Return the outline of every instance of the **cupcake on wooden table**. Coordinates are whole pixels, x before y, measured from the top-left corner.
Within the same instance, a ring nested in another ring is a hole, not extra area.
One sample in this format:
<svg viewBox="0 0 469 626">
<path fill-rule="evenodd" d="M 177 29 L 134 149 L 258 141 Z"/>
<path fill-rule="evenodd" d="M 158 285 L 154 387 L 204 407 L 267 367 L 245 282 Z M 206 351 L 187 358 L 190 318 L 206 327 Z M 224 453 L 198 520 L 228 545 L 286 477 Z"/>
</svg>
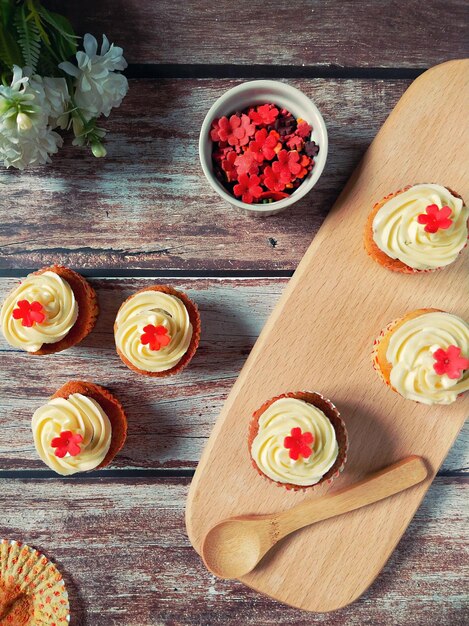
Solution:
<svg viewBox="0 0 469 626">
<path fill-rule="evenodd" d="M 375 343 L 373 353 L 373 365 L 384 382 L 405 398 L 429 405 L 436 404 L 450 404 L 456 400 L 458 396 L 469 390 L 469 324 L 456 315 L 435 309 L 421 309 L 409 313 L 401 318 L 390 323 L 381 333 Z"/>
<path fill-rule="evenodd" d="M 94 327 L 99 310 L 95 292 L 84 278 L 70 269 L 59 266 L 47 267 L 27 276 L 7 297 L 1 309 L 0 320 L 2 331 L 9 344 L 35 355 L 45 355 L 64 350 L 82 341 Z"/>
<path fill-rule="evenodd" d="M 348 441 L 345 426 L 335 406 L 320 394 L 315 392 L 296 392 L 280 395 L 268 401 L 254 413 L 249 430 L 248 443 L 253 465 L 260 475 L 288 489 L 297 490 L 316 487 L 326 482 L 330 484 L 335 477 L 342 471 L 346 460 Z"/>
<path fill-rule="evenodd" d="M 185 294 L 169 286 L 155 285 L 141 290 L 129 297 L 119 309 L 114 326 L 116 349 L 123 362 L 131 369 L 143 375 L 160 377 L 176 374 L 186 367 L 196 352 L 200 337 L 200 319 L 197 307 Z"/>
<path fill-rule="evenodd" d="M 58 390 L 46 404 L 37 409 L 32 418 L 32 428 L 35 446 L 40 457 L 52 470 L 62 475 L 68 475 L 100 468 L 107 466 L 124 445 L 127 431 L 127 421 L 125 413 L 119 401 L 107 389 L 92 383 L 71 380 Z"/>
<path fill-rule="evenodd" d="M 375 205 L 367 221 L 364 238 L 365 248 L 371 257 L 386 268 L 397 272 L 410 273 L 440 269 L 453 263 L 467 244 L 469 211 L 460 196 L 439 184 L 416 184 L 388 196 Z"/>
</svg>

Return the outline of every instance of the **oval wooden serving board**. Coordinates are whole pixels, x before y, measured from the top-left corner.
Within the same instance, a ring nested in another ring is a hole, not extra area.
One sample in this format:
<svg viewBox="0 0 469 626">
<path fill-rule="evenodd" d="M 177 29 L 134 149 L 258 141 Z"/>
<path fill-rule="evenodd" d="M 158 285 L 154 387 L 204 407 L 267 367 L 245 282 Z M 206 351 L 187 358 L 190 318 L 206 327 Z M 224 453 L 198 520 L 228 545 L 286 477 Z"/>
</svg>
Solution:
<svg viewBox="0 0 469 626">
<path fill-rule="evenodd" d="M 458 60 L 434 67 L 418 78 L 399 101 L 360 163 L 311 245 L 262 332 L 226 402 L 201 459 L 190 490 L 186 512 L 187 528 L 192 545 L 199 551 L 203 537 L 216 522 L 234 515 L 270 513 L 290 508 L 314 494 L 288 492 L 261 478 L 252 467 L 247 447 L 247 432 L 251 414 L 266 400 L 285 391 L 316 390 L 333 400 L 343 415 L 350 435 L 349 458 L 344 472 L 331 489 L 338 489 L 412 453 L 423 456 L 429 462 L 430 476 L 425 482 L 386 500 L 299 531 L 279 544 L 243 582 L 255 589 L 292 606 L 312 611 L 330 611 L 347 605 L 363 593 L 380 572 L 412 518 L 469 412 L 469 394 L 448 406 L 427 406 L 402 399 L 379 380 L 370 363 L 373 340 L 388 322 L 414 308 L 437 307 L 468 319 L 469 287 L 469 253 L 467 249 L 451 268 L 431 274 L 406 275 L 390 272 L 372 261 L 363 250 L 362 237 L 365 220 L 376 200 L 411 183 L 436 182 L 456 190 L 469 201 L 469 60 Z"/>
</svg>

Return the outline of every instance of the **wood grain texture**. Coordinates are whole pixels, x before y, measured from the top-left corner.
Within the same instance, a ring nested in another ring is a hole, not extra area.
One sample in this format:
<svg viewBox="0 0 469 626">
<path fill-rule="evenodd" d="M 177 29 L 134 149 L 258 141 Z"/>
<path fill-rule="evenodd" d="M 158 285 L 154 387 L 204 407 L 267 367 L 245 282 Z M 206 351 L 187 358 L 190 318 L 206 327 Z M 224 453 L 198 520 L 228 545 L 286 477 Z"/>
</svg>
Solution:
<svg viewBox="0 0 469 626">
<path fill-rule="evenodd" d="M 60 567 L 70 594 L 72 626 L 236 626 L 248 624 L 252 626 L 306 626 L 314 624 L 332 626 L 405 626 L 410 623 L 420 626 L 466 626 L 468 616 L 466 589 L 469 582 L 469 557 L 466 536 L 468 517 L 467 501 L 469 486 L 467 478 L 437 478 L 398 547 L 379 578 L 366 594 L 353 605 L 330 615 L 310 614 L 287 607 L 257 594 L 237 581 L 220 581 L 208 573 L 191 547 L 185 534 L 183 514 L 188 484 L 187 479 L 120 481 L 102 479 L 73 481 L 60 479 L 36 481 L 2 480 L 0 492 L 0 536 L 20 539 L 41 550 Z M 316 567 L 313 558 L 309 568 Z"/>
<path fill-rule="evenodd" d="M 264 324 L 286 285 L 287 280 L 249 279 L 231 280 L 203 279 L 166 281 L 185 292 L 198 303 L 202 318 L 202 336 L 199 350 L 189 368 L 179 376 L 159 381 L 134 374 L 123 365 L 115 352 L 112 326 L 119 306 L 132 292 L 159 281 L 148 279 L 101 279 L 89 281 L 97 292 L 101 310 L 95 329 L 83 343 L 73 349 L 48 357 L 32 357 L 10 347 L 0 334 L 0 468 L 7 470 L 21 469 L 48 470 L 35 453 L 30 430 L 30 421 L 33 411 L 68 380 L 83 378 L 111 388 L 124 405 L 129 417 L 129 430 L 126 446 L 113 462 L 111 469 L 194 469 L 227 395 Z M 467 424 L 446 461 L 444 471 L 469 471 L 469 424 Z M 0 279 L 0 302 L 15 285 L 17 279 Z"/>
<path fill-rule="evenodd" d="M 114 111 L 104 125 L 108 132 L 108 157 L 98 160 L 85 150 L 70 146 L 71 139 L 50 166 L 24 171 L 0 171 L 2 223 L 0 231 L 0 268 L 31 268 L 57 263 L 79 268 L 139 268 L 193 270 L 293 270 L 303 254 L 357 161 L 406 87 L 409 81 L 327 80 L 291 80 L 315 101 L 324 116 L 329 132 L 329 155 L 325 170 L 318 184 L 309 195 L 288 211 L 267 219 L 258 219 L 236 211 L 224 203 L 206 182 L 198 160 L 198 135 L 204 116 L 215 99 L 239 81 L 214 80 L 131 81 L 130 90 L 121 108 Z"/>
<path fill-rule="evenodd" d="M 466 35 L 467 6 L 464 0 L 433 0 L 423 3 L 416 0 L 379 0 L 364 2 L 333 0 L 296 0 L 292 2 L 278 2 L 274 0 L 254 0 L 242 2 L 193 0 L 188 2 L 164 0 L 149 2 L 138 0 L 83 0 L 79 3 L 60 0 L 47 0 L 46 5 L 67 15 L 79 33 L 91 32 L 98 36 L 103 32 L 124 49 L 129 63 L 200 64 L 257 64 L 365 67 L 427 67 L 449 59 L 467 56 L 469 46 Z"/>
<path fill-rule="evenodd" d="M 429 465 L 430 478 L 402 494 L 322 524 L 314 525 L 286 539 L 281 548 L 241 580 L 256 589 L 292 605 L 314 611 L 332 611 L 353 601 L 371 584 L 394 549 L 468 415 L 469 395 L 450 405 L 429 406 L 408 401 L 388 389 L 370 368 L 370 348 L 383 326 L 406 312 L 431 306 L 469 318 L 468 257 L 467 253 L 443 272 L 416 276 L 393 273 L 373 262 L 363 250 L 363 230 L 371 203 L 410 182 L 438 181 L 468 197 L 469 185 L 465 164 L 469 161 L 469 128 L 465 123 L 469 98 L 469 60 L 446 63 L 429 70 L 413 83 L 387 120 L 318 233 L 262 333 L 225 404 L 197 469 L 188 500 L 187 523 L 191 541 L 198 551 L 206 532 L 221 519 L 237 515 L 260 514 L 284 510 L 312 496 L 308 492 L 287 493 L 272 482 L 258 477 L 252 467 L 246 442 L 250 417 L 268 399 L 289 391 L 317 390 L 338 405 L 348 430 L 350 445 L 346 469 L 331 489 L 341 488 L 380 468 L 414 453 L 424 457 Z M 311 575 L 309 564 L 314 558 L 322 565 Z M 454 93 L 451 110 L 447 106 L 447 92 Z M 441 147 L 451 145 L 451 153 Z"/>
</svg>

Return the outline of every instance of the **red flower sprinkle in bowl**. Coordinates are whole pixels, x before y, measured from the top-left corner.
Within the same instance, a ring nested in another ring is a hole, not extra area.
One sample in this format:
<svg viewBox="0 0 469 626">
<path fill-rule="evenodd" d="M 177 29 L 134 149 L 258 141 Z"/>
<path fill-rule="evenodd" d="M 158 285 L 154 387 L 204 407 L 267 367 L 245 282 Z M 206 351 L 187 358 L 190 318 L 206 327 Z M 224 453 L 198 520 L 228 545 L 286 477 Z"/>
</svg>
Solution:
<svg viewBox="0 0 469 626">
<path fill-rule="evenodd" d="M 275 81 L 252 81 L 233 88 L 216 101 L 208 113 L 202 125 L 199 143 L 200 158 L 203 170 L 211 186 L 231 205 L 262 216 L 278 213 L 303 197 L 315 184 L 321 175 L 327 156 L 327 131 L 322 117 L 315 105 L 302 92 L 287 84 Z"/>
</svg>

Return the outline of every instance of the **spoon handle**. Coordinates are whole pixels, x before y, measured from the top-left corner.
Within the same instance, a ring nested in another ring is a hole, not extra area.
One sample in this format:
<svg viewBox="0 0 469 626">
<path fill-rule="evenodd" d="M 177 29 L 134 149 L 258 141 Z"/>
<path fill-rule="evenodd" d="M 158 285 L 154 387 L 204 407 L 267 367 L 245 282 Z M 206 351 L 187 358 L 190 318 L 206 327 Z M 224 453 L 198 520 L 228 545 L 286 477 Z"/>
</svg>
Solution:
<svg viewBox="0 0 469 626">
<path fill-rule="evenodd" d="M 276 521 L 278 533 L 276 539 L 278 540 L 294 531 L 314 523 L 348 512 L 373 503 L 393 495 L 419 483 L 427 477 L 427 468 L 422 458 L 418 456 L 410 456 L 352 485 L 330 495 L 326 495 L 320 498 L 309 500 L 287 511 L 275 515 L 271 518 Z"/>
</svg>

